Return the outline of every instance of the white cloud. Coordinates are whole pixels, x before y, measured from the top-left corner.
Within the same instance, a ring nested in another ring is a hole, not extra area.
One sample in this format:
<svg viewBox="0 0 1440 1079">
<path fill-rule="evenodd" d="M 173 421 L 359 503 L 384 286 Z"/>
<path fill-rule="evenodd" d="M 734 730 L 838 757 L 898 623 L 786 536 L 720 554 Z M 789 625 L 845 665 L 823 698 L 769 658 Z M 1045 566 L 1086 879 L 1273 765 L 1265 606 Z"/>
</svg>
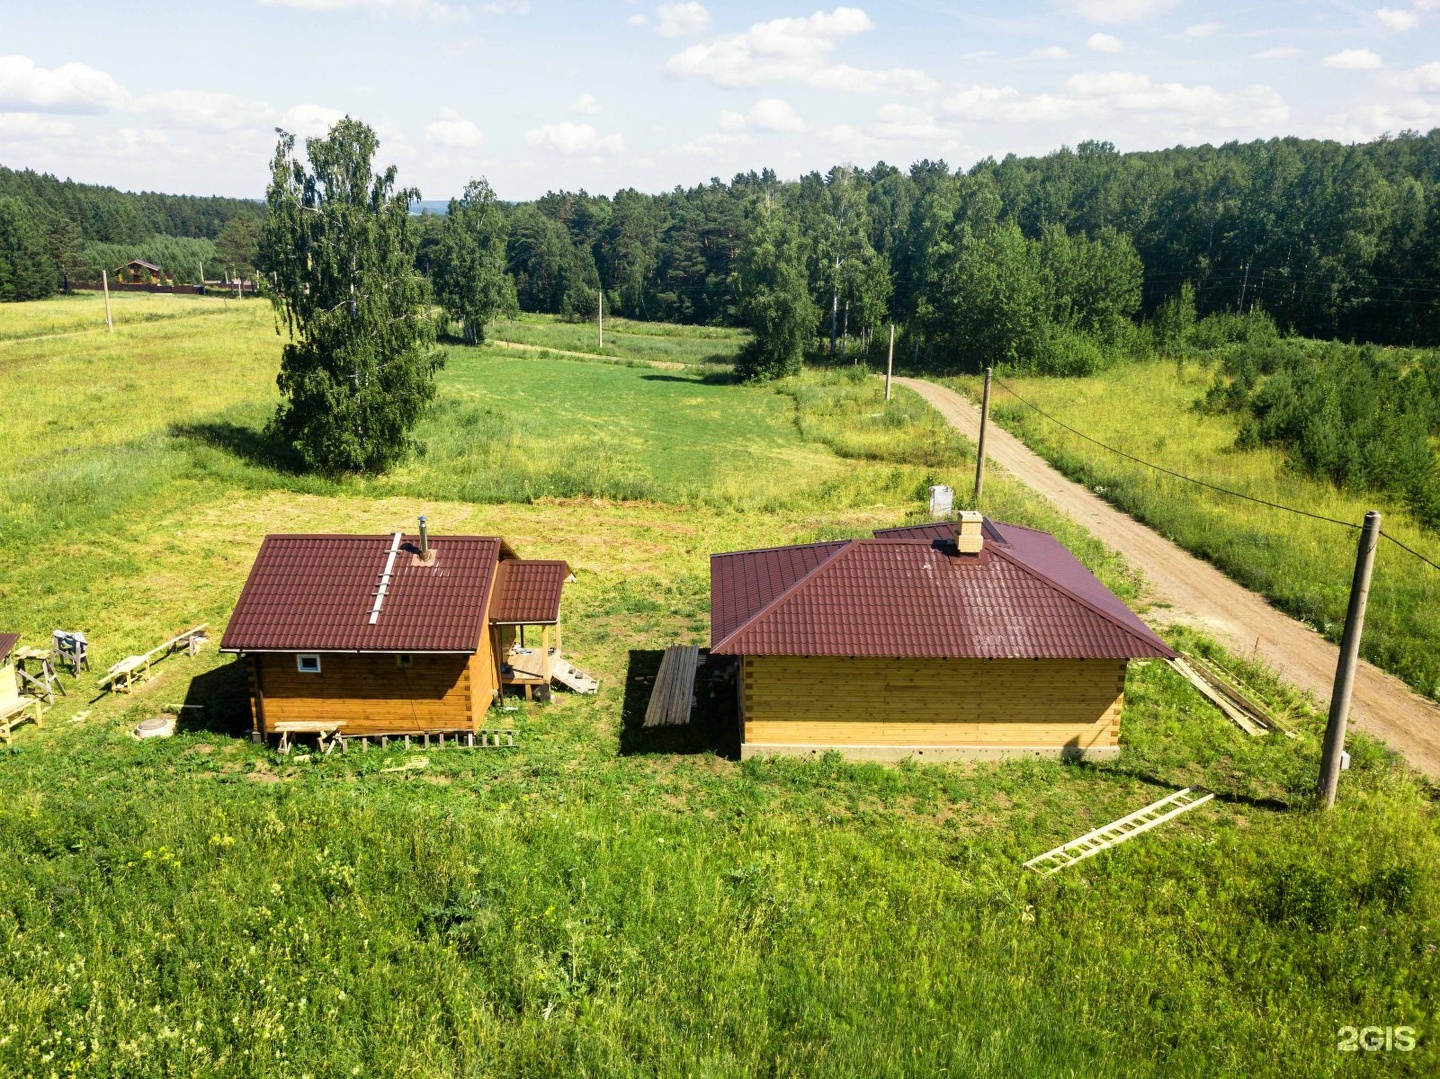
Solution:
<svg viewBox="0 0 1440 1079">
<path fill-rule="evenodd" d="M 628 26 L 639 27 L 646 25 L 649 21 L 647 16 L 643 14 L 638 13 L 628 16 L 626 20 Z"/>
<path fill-rule="evenodd" d="M 939 85 L 924 72 L 911 68 L 868 70 L 833 62 L 832 55 L 839 42 L 874 29 L 874 24 L 864 10 L 839 6 L 830 12 L 818 11 L 808 17 L 784 18 L 753 24 L 744 33 L 724 35 L 708 43 L 694 45 L 670 57 L 666 67 L 673 75 L 705 78 L 722 89 L 753 88 L 769 82 L 793 81 L 824 90 L 919 92 L 932 92 Z"/>
<path fill-rule="evenodd" d="M 70 113 L 97 113 L 126 107 L 130 95 L 110 74 L 80 63 L 67 63 L 52 69 L 38 67 L 27 56 L 0 56 L 0 109 Z"/>
<path fill-rule="evenodd" d="M 292 107 L 283 114 L 279 126 L 300 138 L 324 136 L 345 114 L 340 110 L 321 105 L 305 103 Z"/>
<path fill-rule="evenodd" d="M 1412 99 L 1407 101 L 1395 101 L 1382 104 L 1362 105 L 1329 118 L 1330 124 L 1321 134 L 1343 141 L 1369 141 L 1387 133 L 1392 134 L 1405 130 L 1428 130 L 1440 125 L 1440 104 L 1433 104 L 1422 99 Z"/>
<path fill-rule="evenodd" d="M 43 139 L 68 138 L 76 133 L 76 126 L 69 121 L 56 119 L 52 116 L 33 113 L 18 112 L 14 113 L 0 113 L 0 139 L 34 140 Z"/>
<path fill-rule="evenodd" d="M 1430 92 L 1440 92 L 1440 61 L 1435 61 L 1412 70 L 1401 77 L 1400 84 L 1411 91 Z"/>
<path fill-rule="evenodd" d="M 1087 47 L 1093 51 L 1108 53 L 1117 53 L 1124 50 L 1124 44 L 1117 38 L 1111 35 L 1103 33 L 1094 33 L 1086 41 Z"/>
<path fill-rule="evenodd" d="M 1296 47 L 1281 46 L 1268 49 L 1253 54 L 1253 58 L 1264 61 L 1269 61 L 1293 58 L 1302 54 L 1302 50 Z"/>
<path fill-rule="evenodd" d="M 473 148 L 479 146 L 483 137 L 481 130 L 476 124 L 465 118 L 455 109 L 447 107 L 441 109 L 437 120 L 424 125 L 423 132 L 426 138 L 431 142 L 444 147 L 455 149 Z"/>
<path fill-rule="evenodd" d="M 710 14 L 703 4 L 695 2 L 661 4 L 655 11 L 656 31 L 660 36 L 672 38 L 693 36 L 702 32 L 709 27 L 711 20 Z"/>
<path fill-rule="evenodd" d="M 1107 24 L 1127 23 L 1143 19 L 1177 5 L 1180 0 L 1066 0 L 1065 6 L 1090 21 Z"/>
<path fill-rule="evenodd" d="M 572 106 L 572 112 L 583 115 L 593 115 L 601 112 L 602 108 L 593 94 L 587 93 L 581 93 Z"/>
<path fill-rule="evenodd" d="M 1038 48 L 1032 51 L 1030 55 L 1035 58 L 1043 59 L 1060 60 L 1068 59 L 1071 54 L 1067 49 L 1057 45 L 1053 45 L 1048 47 Z"/>
<path fill-rule="evenodd" d="M 870 127 L 870 134 L 876 138 L 911 142 L 920 141 L 932 143 L 949 138 L 950 133 L 943 128 L 935 117 L 927 111 L 913 106 L 891 103 L 877 110 L 875 121 Z"/>
<path fill-rule="evenodd" d="M 204 91 L 188 90 L 145 96 L 135 101 L 134 110 L 160 118 L 175 126 L 188 129 L 227 132 L 250 130 L 257 131 L 274 124 L 275 111 L 266 103 L 229 94 Z"/>
<path fill-rule="evenodd" d="M 1212 36 L 1221 29 L 1221 24 L 1216 22 L 1207 22 L 1188 26 L 1184 32 L 1184 37 L 1195 39 L 1202 39 Z"/>
<path fill-rule="evenodd" d="M 1328 68 L 1347 70 L 1368 70 L 1380 68 L 1382 64 L 1381 57 L 1369 49 L 1363 48 L 1344 50 L 1325 57 L 1322 65 Z"/>
<path fill-rule="evenodd" d="M 623 152 L 625 148 L 623 137 L 618 134 L 599 134 L 591 124 L 564 121 L 558 123 L 546 124 L 528 131 L 526 137 L 530 145 L 550 150 L 565 156 L 588 155 L 597 155 Z"/>
<path fill-rule="evenodd" d="M 773 132 L 797 132 L 805 130 L 807 126 L 792 106 L 783 100 L 771 98 L 759 101 L 750 109 L 749 118 L 750 123 L 759 130 Z"/>
<path fill-rule="evenodd" d="M 410 18 L 420 18 L 439 22 L 449 20 L 465 13 L 435 0 L 258 0 L 262 6 L 288 8 L 297 10 L 322 13 L 356 11 Z"/>
<path fill-rule="evenodd" d="M 737 131 L 745 129 L 748 125 L 746 118 L 742 113 L 732 110 L 723 110 L 719 118 L 719 126 L 722 130 Z"/>
<path fill-rule="evenodd" d="M 1076 74 L 1066 81 L 1064 93 L 1025 96 L 1013 87 L 973 86 L 949 96 L 942 104 L 947 113 L 964 122 L 1022 124 L 1049 121 L 1085 120 L 1110 123 L 1123 118 L 1223 129 L 1272 127 L 1289 119 L 1289 106 L 1271 86 L 1252 86 L 1238 92 L 1220 91 L 1208 85 L 1153 81 L 1147 76 L 1123 72 Z"/>
<path fill-rule="evenodd" d="M 1389 8 L 1379 8 L 1374 13 L 1375 17 L 1383 26 L 1392 31 L 1399 32 L 1413 29 L 1420 24 L 1420 17 L 1415 11 Z"/>
</svg>

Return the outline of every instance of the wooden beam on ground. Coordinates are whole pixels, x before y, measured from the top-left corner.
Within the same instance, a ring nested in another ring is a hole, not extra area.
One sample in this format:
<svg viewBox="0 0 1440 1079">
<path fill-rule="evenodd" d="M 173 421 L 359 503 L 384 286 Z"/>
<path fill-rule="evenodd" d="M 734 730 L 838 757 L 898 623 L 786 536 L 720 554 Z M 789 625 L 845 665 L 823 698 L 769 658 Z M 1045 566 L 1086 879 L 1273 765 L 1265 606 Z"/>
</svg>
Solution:
<svg viewBox="0 0 1440 1079">
<path fill-rule="evenodd" d="M 692 706 L 699 648 L 693 645 L 677 645 L 666 648 L 651 694 L 644 721 L 644 727 L 684 725 L 688 723 Z"/>
</svg>

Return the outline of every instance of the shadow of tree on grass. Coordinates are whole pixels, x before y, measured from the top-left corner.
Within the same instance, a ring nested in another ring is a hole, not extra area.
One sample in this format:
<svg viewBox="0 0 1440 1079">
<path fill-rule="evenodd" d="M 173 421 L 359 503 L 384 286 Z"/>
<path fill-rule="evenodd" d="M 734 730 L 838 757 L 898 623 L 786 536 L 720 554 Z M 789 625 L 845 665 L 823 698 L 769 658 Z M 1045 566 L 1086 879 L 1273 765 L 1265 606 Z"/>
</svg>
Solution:
<svg viewBox="0 0 1440 1079">
<path fill-rule="evenodd" d="M 220 450 L 257 467 L 288 475 L 299 475 L 305 471 L 303 460 L 294 447 L 262 430 L 226 421 L 214 421 L 186 424 L 171 424 L 168 432 L 171 437 Z"/>
</svg>

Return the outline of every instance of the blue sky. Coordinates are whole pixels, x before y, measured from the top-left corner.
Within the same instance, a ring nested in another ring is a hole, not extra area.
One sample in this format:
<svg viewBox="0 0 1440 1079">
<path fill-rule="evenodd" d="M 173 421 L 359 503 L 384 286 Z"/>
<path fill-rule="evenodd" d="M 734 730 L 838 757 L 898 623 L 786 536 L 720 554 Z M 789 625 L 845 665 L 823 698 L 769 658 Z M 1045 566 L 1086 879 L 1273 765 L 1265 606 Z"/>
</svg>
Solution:
<svg viewBox="0 0 1440 1079">
<path fill-rule="evenodd" d="M 786 177 L 839 162 L 900 164 L 929 156 L 965 166 L 987 155 L 1040 152 L 1089 138 L 1108 139 L 1124 150 L 1293 134 L 1355 140 L 1440 125 L 1440 0 L 1266 3 L 1189 0 L 1053 0 L 969 3 L 925 0 L 853 4 L 495 0 L 210 0 L 188 3 L 0 2 L 0 163 L 135 189 L 250 196 L 262 194 L 276 126 L 310 136 L 345 111 L 372 124 L 382 136 L 381 157 L 430 200 L 456 195 L 469 177 L 484 174 L 504 198 L 528 198 L 559 188 L 659 190 L 769 165 Z"/>
</svg>

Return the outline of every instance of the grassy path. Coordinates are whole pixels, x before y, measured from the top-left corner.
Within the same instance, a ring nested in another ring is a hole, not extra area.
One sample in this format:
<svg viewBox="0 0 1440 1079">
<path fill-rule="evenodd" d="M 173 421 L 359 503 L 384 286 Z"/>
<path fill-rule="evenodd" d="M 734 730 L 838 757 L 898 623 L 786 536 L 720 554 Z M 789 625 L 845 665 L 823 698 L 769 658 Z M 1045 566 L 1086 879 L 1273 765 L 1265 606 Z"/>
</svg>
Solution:
<svg viewBox="0 0 1440 1079">
<path fill-rule="evenodd" d="M 1172 619 L 1196 625 L 1237 654 L 1256 657 L 1276 670 L 1283 678 L 1322 701 L 1329 700 L 1339 649 L 1324 637 L 1274 608 L 1265 600 L 1060 473 L 1015 436 L 992 424 L 987 436 L 987 455 L 1135 565 L 1149 580 L 1156 601 L 1169 607 Z M 1413 766 L 1432 776 L 1440 776 L 1440 707 L 1414 693 L 1399 679 L 1362 660 L 1354 691 L 1352 719 L 1356 725 L 1401 751 Z M 920 379 L 899 378 L 895 381 L 916 391 L 972 440 L 978 436 L 979 412 L 974 404 L 954 391 Z"/>
</svg>

